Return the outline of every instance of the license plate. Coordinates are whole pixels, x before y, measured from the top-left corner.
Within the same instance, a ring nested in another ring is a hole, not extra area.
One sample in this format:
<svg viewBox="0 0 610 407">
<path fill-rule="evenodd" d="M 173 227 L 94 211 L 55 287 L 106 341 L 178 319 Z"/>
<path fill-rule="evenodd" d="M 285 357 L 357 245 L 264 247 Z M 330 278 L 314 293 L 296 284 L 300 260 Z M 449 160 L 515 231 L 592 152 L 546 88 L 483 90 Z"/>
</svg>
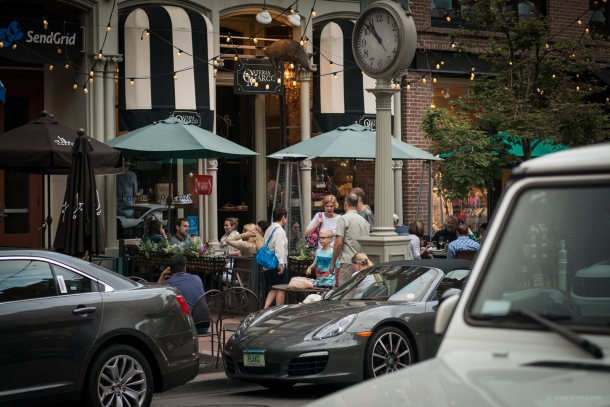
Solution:
<svg viewBox="0 0 610 407">
<path fill-rule="evenodd" d="M 264 350 L 244 350 L 243 354 L 244 358 L 244 366 L 253 367 L 265 367 L 265 359 Z"/>
</svg>

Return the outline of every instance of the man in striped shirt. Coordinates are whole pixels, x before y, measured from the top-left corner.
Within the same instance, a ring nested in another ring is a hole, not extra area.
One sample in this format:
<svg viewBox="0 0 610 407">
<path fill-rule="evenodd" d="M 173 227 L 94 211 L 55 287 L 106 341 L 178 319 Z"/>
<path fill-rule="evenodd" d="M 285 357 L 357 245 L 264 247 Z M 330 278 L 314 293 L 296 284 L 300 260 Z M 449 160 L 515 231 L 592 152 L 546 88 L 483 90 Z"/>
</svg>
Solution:
<svg viewBox="0 0 610 407">
<path fill-rule="evenodd" d="M 480 250 L 480 244 L 473 240 L 469 238 L 469 233 L 467 224 L 459 224 L 456 229 L 457 233 L 457 239 L 449 243 L 448 248 L 447 255 L 447 259 L 456 258 L 456 250 Z"/>
</svg>

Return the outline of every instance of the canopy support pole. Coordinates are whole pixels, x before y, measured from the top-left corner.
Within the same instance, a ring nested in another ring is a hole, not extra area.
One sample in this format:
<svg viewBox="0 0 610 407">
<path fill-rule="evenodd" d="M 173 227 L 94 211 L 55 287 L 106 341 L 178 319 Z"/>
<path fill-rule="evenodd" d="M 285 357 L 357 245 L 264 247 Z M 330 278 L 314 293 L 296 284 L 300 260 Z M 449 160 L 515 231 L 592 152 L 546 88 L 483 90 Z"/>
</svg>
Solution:
<svg viewBox="0 0 610 407">
<path fill-rule="evenodd" d="M 432 161 L 428 161 L 429 167 L 428 171 L 429 181 L 429 190 L 428 195 L 429 193 L 428 206 L 428 232 L 430 236 L 430 240 L 433 235 L 432 232 L 432 212 L 433 200 L 432 190 L 433 186 L 432 167 Z"/>
<path fill-rule="evenodd" d="M 50 174 L 47 174 L 47 216 L 45 220 L 46 224 L 47 232 L 47 248 L 49 248 L 50 249 L 52 245 L 51 240 L 51 225 L 53 220 L 51 216 L 51 193 Z"/>
<path fill-rule="evenodd" d="M 415 220 L 419 220 L 419 210 L 421 203 L 422 187 L 423 183 L 424 165 L 424 161 L 422 161 L 422 165 L 420 177 L 420 181 L 418 193 L 418 201 L 416 211 L 416 215 Z"/>
<path fill-rule="evenodd" d="M 168 183 L 169 187 L 168 196 L 166 201 L 168 208 L 168 233 L 172 236 L 172 230 L 171 211 L 171 207 L 173 200 L 173 184 L 172 179 L 173 173 L 172 175 L 173 167 L 173 152 L 170 151 L 169 166 L 169 178 Z"/>
</svg>

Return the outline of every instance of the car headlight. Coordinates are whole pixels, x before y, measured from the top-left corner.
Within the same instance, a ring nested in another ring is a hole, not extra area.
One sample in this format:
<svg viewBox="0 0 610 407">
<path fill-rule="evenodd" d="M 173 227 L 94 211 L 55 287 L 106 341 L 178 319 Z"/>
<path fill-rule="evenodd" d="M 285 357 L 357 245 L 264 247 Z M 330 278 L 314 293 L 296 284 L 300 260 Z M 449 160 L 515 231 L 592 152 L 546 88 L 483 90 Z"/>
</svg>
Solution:
<svg viewBox="0 0 610 407">
<path fill-rule="evenodd" d="M 323 326 L 320 330 L 316 332 L 312 338 L 318 340 L 331 337 L 336 336 L 344 332 L 353 322 L 356 318 L 358 314 L 352 314 L 337 320 L 329 323 Z"/>
<path fill-rule="evenodd" d="M 267 319 L 272 314 L 288 306 L 283 304 L 283 306 L 275 307 L 264 310 L 266 311 L 250 314 L 244 319 L 237 329 L 233 335 L 234 338 L 237 338 L 244 333 L 249 328 L 259 322 Z"/>
<path fill-rule="evenodd" d="M 249 314 L 242 322 L 234 333 L 233 338 L 237 338 L 249 328 L 254 320 L 256 319 L 256 314 Z"/>
</svg>

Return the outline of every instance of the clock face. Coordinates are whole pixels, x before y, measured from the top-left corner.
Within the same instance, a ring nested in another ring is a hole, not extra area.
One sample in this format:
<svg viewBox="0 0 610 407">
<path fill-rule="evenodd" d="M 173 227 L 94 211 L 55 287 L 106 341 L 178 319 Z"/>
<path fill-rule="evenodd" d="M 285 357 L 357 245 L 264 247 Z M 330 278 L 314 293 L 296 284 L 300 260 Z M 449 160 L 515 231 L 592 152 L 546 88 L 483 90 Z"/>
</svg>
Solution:
<svg viewBox="0 0 610 407">
<path fill-rule="evenodd" d="M 357 58 L 366 69 L 364 70 L 373 73 L 380 73 L 385 71 L 394 62 L 399 50 L 399 28 L 396 20 L 391 12 L 382 8 L 373 8 L 359 18 L 356 29 L 357 49 Z"/>
</svg>

